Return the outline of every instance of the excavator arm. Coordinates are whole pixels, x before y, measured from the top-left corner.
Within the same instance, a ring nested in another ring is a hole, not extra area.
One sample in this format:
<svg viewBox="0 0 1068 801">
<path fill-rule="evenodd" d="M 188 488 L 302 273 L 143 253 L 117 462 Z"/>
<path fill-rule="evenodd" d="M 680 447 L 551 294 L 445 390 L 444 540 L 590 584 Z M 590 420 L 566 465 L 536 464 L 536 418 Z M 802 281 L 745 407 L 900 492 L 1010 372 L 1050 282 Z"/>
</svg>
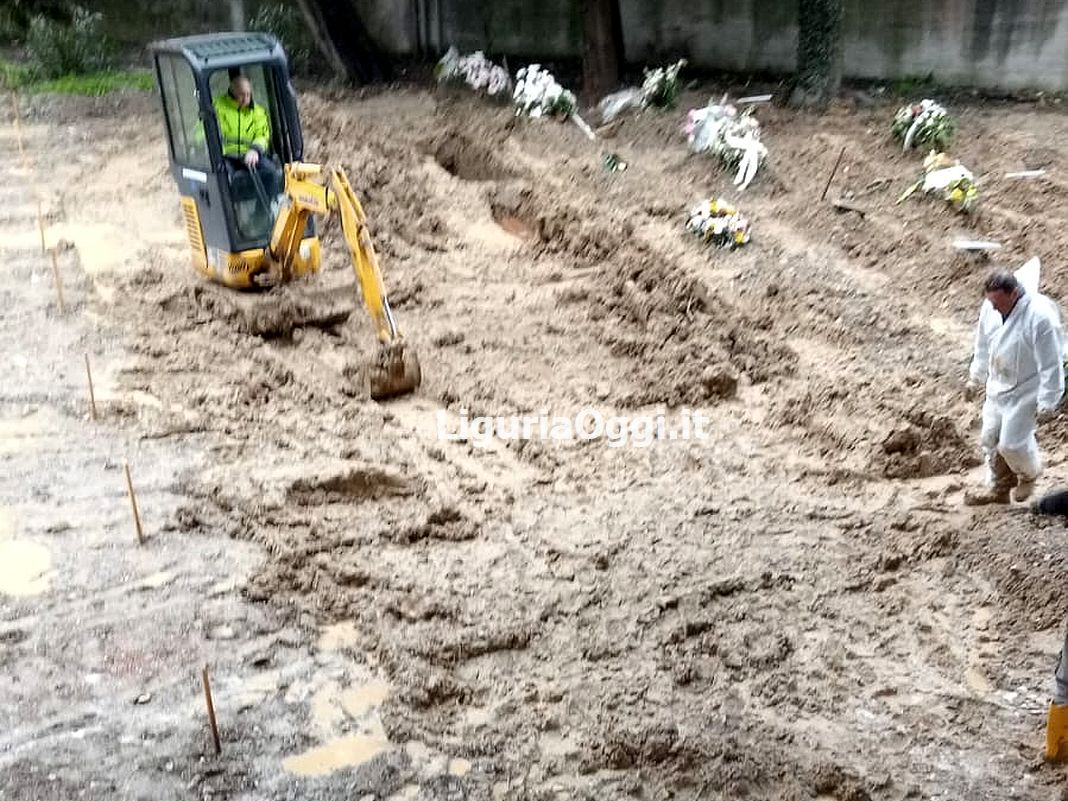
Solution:
<svg viewBox="0 0 1068 801">
<path fill-rule="evenodd" d="M 379 339 L 384 344 L 390 344 L 401 339 L 390 308 L 377 258 L 369 232 L 365 213 L 344 172 L 339 167 L 331 170 L 331 190 L 327 196 L 331 208 L 336 208 L 340 213 L 344 235 L 349 248 L 354 270 Z"/>
<path fill-rule="evenodd" d="M 321 178 L 324 169 L 319 165 L 299 162 L 285 165 L 285 187 L 289 203 L 280 210 L 273 229 L 267 255 L 273 280 L 283 282 L 290 278 L 309 216 L 313 214 L 324 217 L 336 213 L 340 215 L 343 233 L 348 246 L 354 272 L 380 344 L 379 353 L 366 370 L 371 398 L 379 399 L 412 392 L 421 383 L 421 372 L 418 360 L 410 349 L 406 349 L 390 307 L 364 211 L 343 169 L 331 168 L 327 186 L 314 179 Z"/>
</svg>

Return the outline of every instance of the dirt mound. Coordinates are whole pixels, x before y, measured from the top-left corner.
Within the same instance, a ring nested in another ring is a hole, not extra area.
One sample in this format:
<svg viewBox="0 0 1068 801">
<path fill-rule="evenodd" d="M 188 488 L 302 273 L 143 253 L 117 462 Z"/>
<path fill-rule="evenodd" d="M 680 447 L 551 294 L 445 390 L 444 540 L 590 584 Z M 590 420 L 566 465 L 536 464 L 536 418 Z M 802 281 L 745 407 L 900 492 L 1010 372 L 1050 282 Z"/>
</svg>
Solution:
<svg viewBox="0 0 1068 801">
<path fill-rule="evenodd" d="M 234 290 L 199 284 L 190 291 L 195 304 L 212 318 L 223 322 L 239 332 L 266 338 L 290 336 L 297 328 L 309 327 L 328 328 L 345 323 L 352 311 L 352 301 L 326 295 L 312 297 L 292 291 L 286 287 L 279 287 L 269 292 L 242 295 Z"/>
<path fill-rule="evenodd" d="M 632 222 L 625 217 L 599 208 L 587 207 L 566 202 L 545 190 L 527 187 L 497 187 L 489 194 L 492 216 L 504 227 L 510 227 L 532 241 L 535 255 L 553 255 L 570 257 L 576 265 L 596 264 L 613 256 L 632 239 L 634 228 Z"/>
<path fill-rule="evenodd" d="M 989 578 L 998 591 L 998 613 L 1009 627 L 1024 619 L 1035 630 L 1064 627 L 1066 609 L 1063 590 L 1063 578 L 1068 570 L 1068 558 L 1063 547 L 1065 532 L 1063 519 L 1035 518 L 1029 515 L 1015 515 L 1010 520 L 1003 516 L 978 520 L 976 527 L 961 543 L 960 558 L 966 569 L 977 571 Z"/>
<path fill-rule="evenodd" d="M 439 165 L 452 175 L 465 181 L 497 181 L 516 177 L 517 173 L 513 170 L 502 165 L 497 155 L 501 145 L 487 142 L 484 136 L 479 138 L 468 136 L 453 129 L 442 134 L 427 144 L 427 151 L 432 154 Z"/>
<path fill-rule="evenodd" d="M 708 722 L 703 730 L 682 734 L 673 723 L 647 716 L 642 720 L 617 714 L 607 719 L 598 735 L 587 738 L 580 759 L 581 771 L 613 770 L 618 771 L 639 769 L 677 788 L 692 786 L 695 798 L 702 798 L 712 787 L 732 798 L 772 799 L 831 798 L 841 801 L 870 801 L 869 786 L 848 771 L 831 763 L 809 765 L 796 763 L 773 745 L 783 738 L 773 727 L 748 715 L 721 714 Z"/>
<path fill-rule="evenodd" d="M 191 274 L 185 280 L 168 278 L 161 270 L 150 267 L 122 279 L 118 286 L 147 303 L 147 308 L 155 308 L 157 324 L 173 332 L 190 329 L 204 325 L 223 327 L 237 334 L 257 336 L 266 339 L 291 336 L 297 329 L 308 327 L 330 329 L 345 323 L 356 306 L 350 288 L 334 289 L 316 287 L 317 277 L 313 277 L 307 282 L 276 287 L 268 291 L 254 289 L 245 291 L 228 288 Z M 139 314 L 145 313 L 145 305 L 134 310 Z"/>
<path fill-rule="evenodd" d="M 935 414 L 921 409 L 913 409 L 905 415 L 903 423 L 888 432 L 872 456 L 872 465 L 886 478 L 924 478 L 956 471 L 981 465 L 975 441 L 960 431 L 956 423 L 948 416 Z"/>
<path fill-rule="evenodd" d="M 376 500 L 390 496 L 403 496 L 410 495 L 416 491 L 411 482 L 403 477 L 372 467 L 351 469 L 341 474 L 299 479 L 290 486 L 287 492 L 287 498 L 300 505 L 319 505 L 325 503 L 331 503 Z"/>
<path fill-rule="evenodd" d="M 389 257 L 410 255 L 414 249 L 440 251 L 448 230 L 441 216 L 433 210 L 432 191 L 423 162 L 422 151 L 398 141 L 395 130 L 367 124 L 349 113 L 326 110 L 319 106 L 318 113 L 310 114 L 314 122 L 304 127 L 320 132 L 310 138 L 307 149 L 317 162 L 344 169 L 357 196 L 367 213 L 372 236 L 379 255 L 385 258 L 382 268 L 386 274 L 390 273 Z M 346 246 L 340 232 L 340 226 L 335 223 L 323 226 L 324 262 L 338 264 L 348 262 Z"/>
<path fill-rule="evenodd" d="M 471 520 L 460 510 L 453 506 L 443 506 L 428 513 L 422 522 L 414 525 L 408 525 L 391 531 L 385 534 L 385 538 L 399 543 L 410 544 L 428 539 L 432 539 L 456 542 L 475 539 L 479 533 L 479 527 L 476 522 Z"/>
<path fill-rule="evenodd" d="M 706 285 L 693 275 L 666 264 L 662 258 L 642 245 L 633 245 L 586 281 L 593 304 L 590 313 L 599 340 L 616 356 L 635 360 L 640 366 L 636 378 L 640 390 L 619 390 L 614 398 L 624 405 L 666 404 L 670 406 L 702 404 L 733 397 L 741 377 L 754 384 L 794 373 L 797 355 L 776 336 L 772 320 L 755 321 L 723 299 L 713 299 Z"/>
<path fill-rule="evenodd" d="M 871 381 L 842 376 L 833 387 L 806 377 L 792 392 L 775 398 L 769 409 L 768 422 L 771 427 L 792 429 L 800 441 L 818 450 L 822 456 L 848 460 L 853 471 L 868 478 L 911 479 L 962 472 L 980 463 L 975 436 L 962 428 L 959 421 L 950 415 L 931 412 L 928 407 L 934 403 L 930 388 L 917 381 L 918 386 L 901 385 L 893 391 L 873 389 Z"/>
</svg>

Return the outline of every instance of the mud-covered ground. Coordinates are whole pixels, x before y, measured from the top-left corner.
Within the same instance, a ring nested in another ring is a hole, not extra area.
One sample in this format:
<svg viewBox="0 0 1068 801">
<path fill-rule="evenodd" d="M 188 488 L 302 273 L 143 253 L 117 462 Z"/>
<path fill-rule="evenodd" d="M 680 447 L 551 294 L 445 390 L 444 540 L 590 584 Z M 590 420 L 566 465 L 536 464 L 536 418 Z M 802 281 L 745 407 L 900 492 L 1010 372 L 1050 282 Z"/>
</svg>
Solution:
<svg viewBox="0 0 1068 801">
<path fill-rule="evenodd" d="M 276 296 L 241 298 L 204 284 L 192 273 L 153 97 L 135 95 L 90 102 L 24 98 L 29 164 L 10 158 L 3 200 L 6 387 L 0 456 L 5 462 L 0 541 L 13 555 L 0 602 L 0 798 L 716 799 L 1057 799 L 1065 775 L 1038 760 L 1064 611 L 1064 526 L 1031 518 L 1024 509 L 974 510 L 961 506 L 962 490 L 978 481 L 977 406 L 961 396 L 985 260 L 952 250 L 956 235 L 999 240 L 1005 264 L 1042 257 L 1044 291 L 1065 301 L 1066 118 L 1055 110 L 1021 105 L 958 105 L 960 158 L 983 179 L 979 212 L 966 219 L 928 198 L 894 202 L 920 171 L 920 154 L 902 154 L 887 135 L 890 103 L 844 101 L 823 118 L 761 107 L 770 162 L 745 194 L 709 159 L 687 154 L 679 112 L 630 118 L 595 144 L 573 126 L 524 120 L 463 95 L 417 91 L 301 97 L 308 158 L 345 167 L 371 218 L 397 320 L 423 361 L 424 384 L 418 395 L 378 405 L 361 396 L 352 375 L 374 346 L 336 225 L 325 225 L 326 271 L 283 295 L 304 305 L 349 303 L 347 322 L 257 336 Z M 609 415 L 700 410 L 710 418 L 709 437 L 614 449 L 607 442 L 495 441 L 485 447 L 440 436 L 476 415 L 573 414 L 587 406 Z M 753 243 L 737 252 L 708 250 L 682 229 L 693 202 L 719 193 L 739 203 L 753 224 Z M 150 541 L 133 545 L 121 462 L 145 476 Z M 35 193 L 43 199 L 48 242 L 59 245 L 70 308 L 61 316 L 35 225 Z M 1042 490 L 1068 480 L 1064 421 L 1039 432 L 1049 462 Z M 213 756 L 198 683 L 205 661 L 214 675 L 224 756 Z M 101 421 L 86 419 L 83 350 L 100 366 Z M 845 194 L 865 215 L 818 202 L 840 148 L 846 151 L 829 199 Z M 1039 182 L 1005 178 L 1005 171 L 1047 168 Z M 629 163 L 622 173 L 601 168 L 608 152 Z M 6 111 L 3 144 L 14 155 L 14 128 Z M 704 104 L 712 89 L 684 97 L 682 109 Z"/>
</svg>

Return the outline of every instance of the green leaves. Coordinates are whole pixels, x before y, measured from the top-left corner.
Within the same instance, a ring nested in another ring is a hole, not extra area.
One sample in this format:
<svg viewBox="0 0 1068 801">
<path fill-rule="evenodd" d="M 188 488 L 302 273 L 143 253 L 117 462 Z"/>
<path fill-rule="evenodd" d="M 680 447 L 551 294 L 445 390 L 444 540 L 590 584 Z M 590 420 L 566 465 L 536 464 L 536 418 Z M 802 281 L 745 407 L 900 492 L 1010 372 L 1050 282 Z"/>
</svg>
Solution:
<svg viewBox="0 0 1068 801">
<path fill-rule="evenodd" d="M 55 79 L 63 76 L 104 72 L 114 64 L 114 51 L 102 28 L 102 14 L 74 6 L 69 24 L 42 16 L 35 16 L 31 18 L 26 38 L 26 49 L 30 58 L 30 64 L 40 79 Z"/>
</svg>

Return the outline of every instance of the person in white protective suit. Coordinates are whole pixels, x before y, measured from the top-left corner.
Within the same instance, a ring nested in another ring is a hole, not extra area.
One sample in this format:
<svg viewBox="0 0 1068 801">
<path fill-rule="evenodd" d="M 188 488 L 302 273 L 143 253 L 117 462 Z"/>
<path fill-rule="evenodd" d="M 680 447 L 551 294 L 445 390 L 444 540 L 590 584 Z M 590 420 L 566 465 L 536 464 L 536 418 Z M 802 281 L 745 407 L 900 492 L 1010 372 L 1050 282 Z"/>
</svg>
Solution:
<svg viewBox="0 0 1068 801">
<path fill-rule="evenodd" d="M 1038 292 L 1038 261 L 1033 259 L 1015 275 L 1007 272 L 995 272 L 988 277 L 984 286 L 986 299 L 980 312 L 968 387 L 970 396 L 985 382 L 985 400 L 983 405 L 981 443 L 986 458 L 988 486 L 984 491 L 966 494 L 965 503 L 975 505 L 1025 500 L 1031 495 L 1041 470 L 1041 461 L 1035 434 L 1037 422 L 1056 413 L 1064 392 L 1064 338 L 1059 310 L 1053 301 Z"/>
</svg>

